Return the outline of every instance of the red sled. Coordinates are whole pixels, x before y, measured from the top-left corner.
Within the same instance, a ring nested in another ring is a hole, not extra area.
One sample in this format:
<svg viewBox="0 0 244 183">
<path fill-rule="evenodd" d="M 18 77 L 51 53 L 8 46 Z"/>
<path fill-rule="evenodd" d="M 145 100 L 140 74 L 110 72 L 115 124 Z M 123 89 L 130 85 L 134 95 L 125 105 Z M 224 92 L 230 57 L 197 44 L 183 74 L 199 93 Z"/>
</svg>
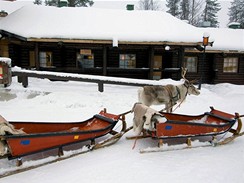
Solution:
<svg viewBox="0 0 244 183">
<path fill-rule="evenodd" d="M 71 122 L 67 123 L 57 122 L 9 122 L 5 121 L 6 122 L 14 127 L 14 129 L 21 129 L 25 133 L 19 134 L 6 134 L 1 136 L 1 143 L 5 145 L 5 148 L 7 148 L 7 153 L 3 156 L 10 158 L 8 159 L 20 158 L 24 156 L 48 150 L 56 148 L 59 148 L 59 153 L 63 154 L 62 147 L 68 145 L 84 141 L 91 141 L 91 147 L 93 148 L 97 147 L 96 145 L 102 146 L 106 144 L 96 144 L 95 139 L 109 134 L 113 135 L 112 140 L 117 140 L 121 137 L 120 133 L 113 130 L 118 121 L 122 121 L 122 126 L 121 133 L 126 129 L 126 125 L 124 116 L 108 113 L 104 110 L 87 120 L 80 122 Z M 4 118 L 0 118 L 0 120 L 4 120 Z M 109 139 L 105 142 L 108 143 Z"/>
</svg>

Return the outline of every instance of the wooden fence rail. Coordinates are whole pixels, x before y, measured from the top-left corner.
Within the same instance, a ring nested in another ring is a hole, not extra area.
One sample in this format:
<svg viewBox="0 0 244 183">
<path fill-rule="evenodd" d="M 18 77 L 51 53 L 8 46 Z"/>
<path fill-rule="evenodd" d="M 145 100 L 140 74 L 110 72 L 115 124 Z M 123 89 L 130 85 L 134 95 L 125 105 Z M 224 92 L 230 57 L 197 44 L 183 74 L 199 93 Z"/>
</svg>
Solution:
<svg viewBox="0 0 244 183">
<path fill-rule="evenodd" d="M 156 81 L 150 80 L 140 80 L 134 79 L 120 78 L 100 76 L 90 76 L 79 74 L 60 73 L 56 72 L 35 71 L 27 70 L 12 70 L 12 75 L 18 77 L 18 81 L 20 84 L 21 82 L 23 87 L 27 87 L 28 85 L 28 78 L 31 77 L 37 78 L 46 79 L 57 81 L 71 81 L 86 82 L 97 83 L 98 85 L 98 91 L 103 92 L 104 90 L 104 84 L 122 85 L 131 86 L 140 86 L 151 85 L 160 84 Z"/>
</svg>

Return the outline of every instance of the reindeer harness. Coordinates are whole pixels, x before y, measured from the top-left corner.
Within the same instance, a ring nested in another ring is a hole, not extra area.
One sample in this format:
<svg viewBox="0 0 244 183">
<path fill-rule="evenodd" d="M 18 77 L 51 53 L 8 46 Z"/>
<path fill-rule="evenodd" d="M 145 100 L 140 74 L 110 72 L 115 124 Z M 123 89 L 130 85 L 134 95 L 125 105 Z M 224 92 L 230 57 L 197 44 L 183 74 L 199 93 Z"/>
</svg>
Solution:
<svg viewBox="0 0 244 183">
<path fill-rule="evenodd" d="M 166 84 L 165 88 L 168 93 L 170 97 L 170 102 L 172 103 L 176 103 L 176 101 L 178 101 L 181 97 L 179 87 L 175 86 L 176 88 L 177 93 L 174 97 L 173 94 L 173 93 L 167 85 Z"/>
<path fill-rule="evenodd" d="M 178 86 L 175 86 L 176 88 L 177 93 L 176 96 L 173 96 L 173 94 L 169 87 L 166 85 L 165 88 L 168 93 L 170 97 L 170 101 L 171 105 L 170 108 L 173 108 L 174 104 L 176 104 L 179 99 L 181 99 L 181 94 Z M 184 98 L 180 103 L 175 109 L 179 107 L 182 102 L 183 102 L 186 97 L 188 93 L 189 85 L 186 85 L 184 82 L 183 86 L 187 88 L 187 91 L 184 97 Z M 164 109 L 162 110 L 160 111 L 162 111 L 166 110 Z"/>
</svg>

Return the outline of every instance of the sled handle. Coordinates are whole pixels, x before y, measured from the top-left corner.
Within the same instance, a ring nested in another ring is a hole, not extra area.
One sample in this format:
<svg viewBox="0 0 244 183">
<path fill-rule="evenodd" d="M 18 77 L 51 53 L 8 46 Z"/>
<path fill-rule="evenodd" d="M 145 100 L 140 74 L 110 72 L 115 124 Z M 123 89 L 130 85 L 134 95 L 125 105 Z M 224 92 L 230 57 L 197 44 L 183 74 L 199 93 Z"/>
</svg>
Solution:
<svg viewBox="0 0 244 183">
<path fill-rule="evenodd" d="M 241 118 L 244 117 L 244 115 L 240 115 L 237 117 Z"/>
<path fill-rule="evenodd" d="M 240 115 L 237 113 L 235 113 L 237 121 L 238 121 L 238 124 L 236 129 L 231 129 L 230 132 L 234 134 L 235 135 L 241 134 L 240 133 L 240 132 L 242 128 L 242 122 L 241 117 L 244 117 L 244 115 Z"/>
<path fill-rule="evenodd" d="M 130 111 L 127 111 L 123 113 L 119 114 L 119 116 L 123 116 L 128 114 L 132 112 L 132 110 L 128 110 Z"/>
</svg>

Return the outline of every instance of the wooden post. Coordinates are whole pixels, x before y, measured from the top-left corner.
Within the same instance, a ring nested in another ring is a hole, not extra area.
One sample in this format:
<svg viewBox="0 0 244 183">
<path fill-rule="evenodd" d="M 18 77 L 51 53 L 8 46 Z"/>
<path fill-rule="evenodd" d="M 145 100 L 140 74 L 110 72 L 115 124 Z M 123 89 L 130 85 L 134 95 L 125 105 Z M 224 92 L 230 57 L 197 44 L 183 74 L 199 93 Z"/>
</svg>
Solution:
<svg viewBox="0 0 244 183">
<path fill-rule="evenodd" d="M 38 43 L 35 43 L 35 52 L 34 50 L 35 58 L 35 65 L 37 70 L 41 69 L 40 68 L 39 54 L 39 47 Z"/>
<path fill-rule="evenodd" d="M 213 147 L 217 146 L 218 142 L 217 143 L 217 138 L 218 137 L 214 136 L 213 135 L 211 143 Z"/>
<path fill-rule="evenodd" d="M 103 48 L 103 72 L 102 70 L 103 74 L 102 72 L 103 76 L 105 76 L 107 75 L 107 48 L 105 45 Z"/>
<path fill-rule="evenodd" d="M 18 167 L 22 165 L 23 164 L 21 156 L 20 158 L 17 158 L 16 163 L 17 168 Z"/>
<path fill-rule="evenodd" d="M 24 74 L 22 76 L 22 85 L 25 89 L 28 85 L 28 76 Z"/>
<path fill-rule="evenodd" d="M 184 47 L 181 46 L 179 49 L 179 53 L 178 56 L 179 60 L 178 64 L 178 68 L 181 68 L 182 66 L 186 67 L 182 64 L 184 64 L 184 60 L 185 52 Z M 177 78 L 180 79 L 181 79 L 181 72 L 178 72 L 177 74 Z"/>
<path fill-rule="evenodd" d="M 163 146 L 163 139 L 159 139 L 158 146 L 159 148 Z"/>
<path fill-rule="evenodd" d="M 91 141 L 91 145 L 95 145 L 95 139 L 92 139 Z"/>
<path fill-rule="evenodd" d="M 192 147 L 191 140 L 190 136 L 189 139 L 188 137 L 186 142 L 188 147 Z"/>
<path fill-rule="evenodd" d="M 64 155 L 63 148 L 61 147 L 59 147 L 58 152 L 58 156 L 60 157 Z"/>
<path fill-rule="evenodd" d="M 154 63 L 154 49 L 152 46 L 149 50 L 149 79 L 153 79 L 153 75 Z"/>
<path fill-rule="evenodd" d="M 104 85 L 102 81 L 98 82 L 98 90 L 99 92 L 103 92 L 104 90 Z"/>
<path fill-rule="evenodd" d="M 18 74 L 17 79 L 18 83 L 22 83 L 22 76 L 19 76 Z"/>
</svg>

